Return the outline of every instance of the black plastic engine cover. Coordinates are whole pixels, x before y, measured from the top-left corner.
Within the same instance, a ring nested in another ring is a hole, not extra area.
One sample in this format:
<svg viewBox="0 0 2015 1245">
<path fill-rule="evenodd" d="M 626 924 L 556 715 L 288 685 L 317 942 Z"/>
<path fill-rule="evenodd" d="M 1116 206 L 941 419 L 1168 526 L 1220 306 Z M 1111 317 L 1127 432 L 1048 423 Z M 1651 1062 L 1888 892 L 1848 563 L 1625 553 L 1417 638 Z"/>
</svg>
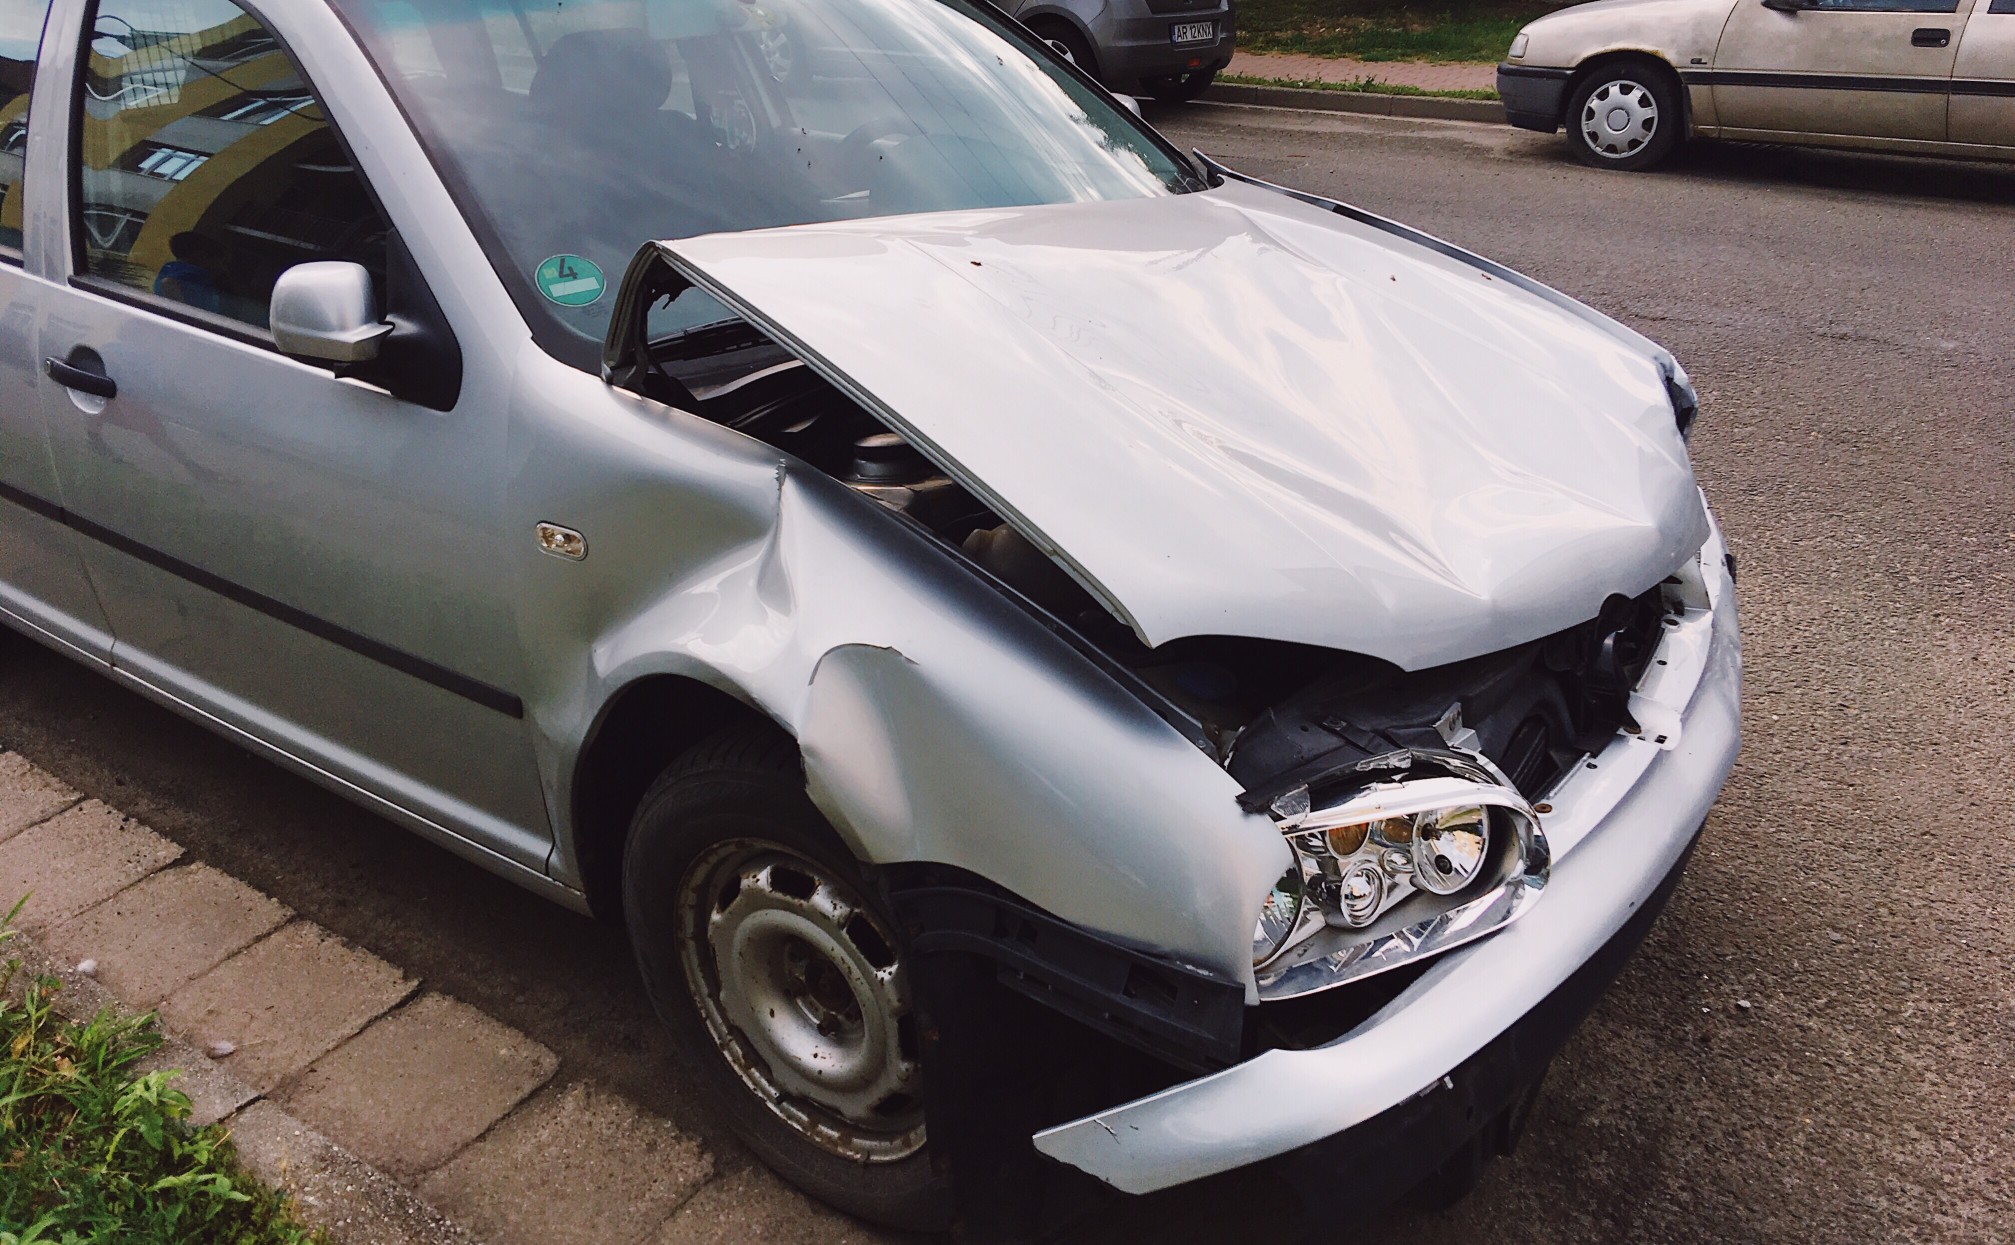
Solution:
<svg viewBox="0 0 2015 1245">
<path fill-rule="evenodd" d="M 1289 786 L 1334 769 L 1402 749 L 1447 747 L 1439 725 L 1457 705 L 1461 726 L 1477 733 L 1477 749 L 1499 766 L 1529 798 L 1547 789 L 1569 764 L 1604 745 L 1617 730 L 1637 727 L 1628 714 L 1628 697 L 1652 657 L 1665 613 L 1659 588 L 1635 598 L 1611 597 L 1596 619 L 1548 637 L 1496 653 L 1413 673 L 1373 658 L 1353 657 L 1313 684 L 1262 713 L 1238 734 L 1228 770 L 1248 791 Z"/>
</svg>

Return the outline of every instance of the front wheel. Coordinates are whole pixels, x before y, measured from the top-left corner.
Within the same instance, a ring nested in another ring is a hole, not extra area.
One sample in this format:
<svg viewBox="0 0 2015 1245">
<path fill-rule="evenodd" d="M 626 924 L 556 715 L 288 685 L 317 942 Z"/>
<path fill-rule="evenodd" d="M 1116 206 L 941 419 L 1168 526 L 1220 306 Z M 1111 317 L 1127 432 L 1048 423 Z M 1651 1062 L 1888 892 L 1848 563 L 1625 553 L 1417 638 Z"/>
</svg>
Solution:
<svg viewBox="0 0 2015 1245">
<path fill-rule="evenodd" d="M 1074 27 L 1060 20 L 1052 19 L 1038 27 L 1036 33 L 1061 55 L 1086 74 L 1096 79 L 1099 74 L 1096 55 L 1087 39 Z"/>
<path fill-rule="evenodd" d="M 1597 167 L 1633 171 L 1649 168 L 1669 155 L 1681 139 L 1684 122 L 1677 87 L 1668 70 L 1649 62 L 1626 61 L 1603 67 L 1588 75 L 1571 96 L 1564 121 L 1570 148 L 1581 162 Z"/>
<path fill-rule="evenodd" d="M 947 1226 L 950 1203 L 925 1150 L 920 1036 L 897 932 L 852 858 L 808 799 L 795 743 L 772 726 L 735 728 L 704 742 L 674 763 L 647 793 L 631 825 L 623 878 L 625 913 L 647 991 L 708 1096 L 742 1139 L 786 1179 L 830 1205 L 891 1227 L 925 1231 Z"/>
</svg>

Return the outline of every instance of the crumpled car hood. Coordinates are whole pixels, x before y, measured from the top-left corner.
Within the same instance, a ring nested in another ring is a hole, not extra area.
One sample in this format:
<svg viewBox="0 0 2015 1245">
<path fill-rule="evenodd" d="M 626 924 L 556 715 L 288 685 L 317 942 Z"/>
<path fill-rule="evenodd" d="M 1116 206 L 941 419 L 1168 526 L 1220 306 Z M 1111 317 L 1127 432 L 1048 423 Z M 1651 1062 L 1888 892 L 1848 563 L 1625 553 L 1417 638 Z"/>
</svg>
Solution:
<svg viewBox="0 0 2015 1245">
<path fill-rule="evenodd" d="M 956 212 L 693 238 L 659 245 L 668 261 L 794 350 L 993 505 L 1153 645 L 1193 634 L 1255 637 L 1353 650 L 1416 669 L 1508 647 L 1592 618 L 1609 595 L 1642 593 L 1699 549 L 1708 528 L 1654 346 L 1598 316 L 1369 225 L 1259 187 L 1230 182 L 1210 192 L 1131 201 Z"/>
</svg>

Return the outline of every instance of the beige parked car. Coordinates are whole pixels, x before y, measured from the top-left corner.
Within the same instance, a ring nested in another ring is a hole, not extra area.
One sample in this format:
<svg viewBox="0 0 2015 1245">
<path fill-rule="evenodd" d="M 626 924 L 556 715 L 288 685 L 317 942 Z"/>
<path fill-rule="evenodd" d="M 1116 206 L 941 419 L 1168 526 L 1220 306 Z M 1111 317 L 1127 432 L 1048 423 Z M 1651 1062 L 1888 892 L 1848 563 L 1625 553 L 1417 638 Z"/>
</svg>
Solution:
<svg viewBox="0 0 2015 1245">
<path fill-rule="evenodd" d="M 1497 79 L 1510 123 L 1549 133 L 1564 126 L 1572 150 L 1589 165 L 1630 170 L 1647 168 L 1668 155 L 1687 135 L 1869 149 L 1951 157 L 2015 160 L 2015 0 L 1726 0 L 1595 0 L 1542 17 L 1516 35 Z"/>
</svg>

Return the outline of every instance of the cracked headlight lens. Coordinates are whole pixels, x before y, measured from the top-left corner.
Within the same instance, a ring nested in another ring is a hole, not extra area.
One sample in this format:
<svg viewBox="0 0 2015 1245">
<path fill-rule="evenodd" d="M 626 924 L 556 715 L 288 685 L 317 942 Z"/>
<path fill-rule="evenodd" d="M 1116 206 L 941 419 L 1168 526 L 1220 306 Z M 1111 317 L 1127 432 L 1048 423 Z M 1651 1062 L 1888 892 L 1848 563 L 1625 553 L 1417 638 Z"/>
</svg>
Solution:
<svg viewBox="0 0 2015 1245">
<path fill-rule="evenodd" d="M 1357 784 L 1345 775 L 1318 786 L 1301 785 L 1274 795 L 1266 804 L 1296 864 L 1268 893 L 1254 937 L 1255 974 L 1263 996 L 1270 989 L 1287 998 L 1387 970 L 1473 940 L 1512 921 L 1534 901 L 1546 885 L 1551 858 L 1536 808 L 1486 760 L 1454 753 L 1407 753 L 1406 776 Z"/>
</svg>

